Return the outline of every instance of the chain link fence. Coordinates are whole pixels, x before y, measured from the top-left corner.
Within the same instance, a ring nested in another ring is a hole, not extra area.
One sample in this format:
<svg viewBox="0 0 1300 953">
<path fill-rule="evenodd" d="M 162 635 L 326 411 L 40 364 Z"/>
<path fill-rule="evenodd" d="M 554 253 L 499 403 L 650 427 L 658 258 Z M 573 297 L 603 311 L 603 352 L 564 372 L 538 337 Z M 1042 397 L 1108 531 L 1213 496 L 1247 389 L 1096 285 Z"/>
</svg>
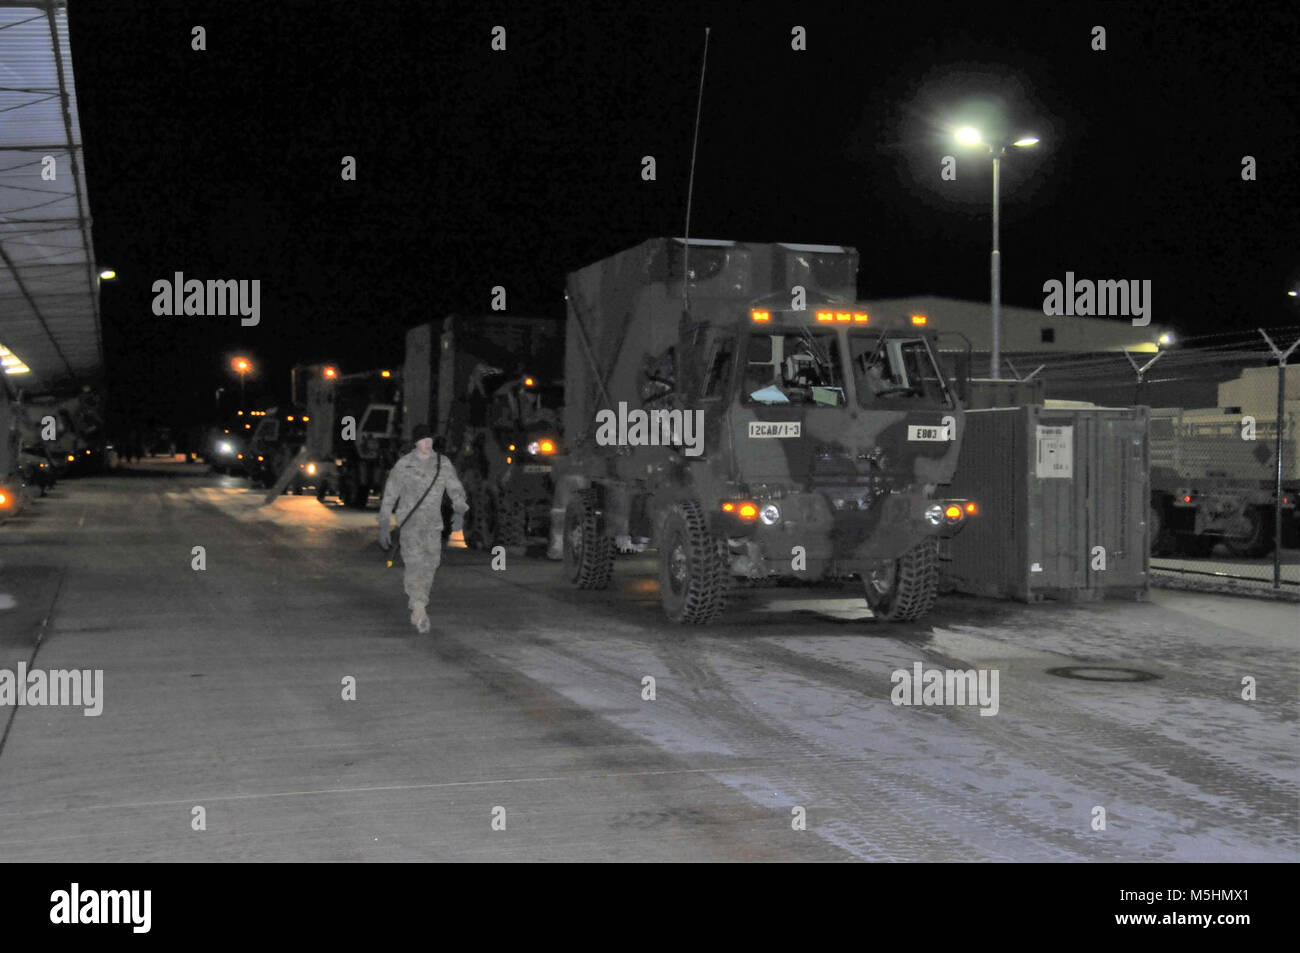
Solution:
<svg viewBox="0 0 1300 953">
<path fill-rule="evenodd" d="M 1087 401 L 1104 406 L 1146 405 L 1151 408 L 1150 431 L 1151 492 L 1150 509 L 1151 570 L 1155 581 L 1300 593 L 1300 453 L 1300 369 L 1286 364 L 1300 338 L 1300 328 L 1281 328 L 1189 339 L 1152 353 L 1060 354 L 1015 355 L 1004 374 L 1043 380 L 1046 399 Z"/>
</svg>

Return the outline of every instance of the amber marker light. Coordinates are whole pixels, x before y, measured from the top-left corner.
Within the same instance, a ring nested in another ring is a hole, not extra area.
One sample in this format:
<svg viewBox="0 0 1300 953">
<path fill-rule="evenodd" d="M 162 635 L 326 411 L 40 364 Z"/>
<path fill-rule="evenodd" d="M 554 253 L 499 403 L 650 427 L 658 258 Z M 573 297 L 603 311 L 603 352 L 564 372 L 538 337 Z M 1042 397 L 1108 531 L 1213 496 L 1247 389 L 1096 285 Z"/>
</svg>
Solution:
<svg viewBox="0 0 1300 953">
<path fill-rule="evenodd" d="M 962 508 L 955 504 L 949 504 L 945 510 L 945 517 L 950 520 L 956 520 L 962 517 L 963 513 Z"/>
<path fill-rule="evenodd" d="M 741 503 L 738 509 L 738 515 L 743 519 L 749 520 L 758 518 L 758 509 L 757 505 L 751 502 Z"/>
<path fill-rule="evenodd" d="M 978 512 L 977 504 L 974 502 L 968 502 L 965 507 L 966 513 L 970 515 L 976 515 Z"/>
<path fill-rule="evenodd" d="M 756 322 L 769 322 L 771 317 L 769 310 L 751 310 L 751 319 Z"/>
<path fill-rule="evenodd" d="M 540 443 L 540 452 L 544 454 L 551 454 L 555 452 L 555 445 L 553 441 L 549 440 L 542 440 Z"/>
<path fill-rule="evenodd" d="M 925 326 L 928 322 L 927 316 L 920 314 L 913 314 L 911 317 L 911 323 L 916 326 Z"/>
<path fill-rule="evenodd" d="M 853 316 L 854 323 L 869 323 L 869 315 L 866 313 L 861 313 L 855 312 Z"/>
<path fill-rule="evenodd" d="M 736 509 L 736 504 L 732 502 L 724 502 L 721 507 L 724 512 L 734 513 Z"/>
<path fill-rule="evenodd" d="M 834 322 L 833 313 L 829 311 L 820 311 L 816 312 L 816 320 L 824 323 Z"/>
</svg>

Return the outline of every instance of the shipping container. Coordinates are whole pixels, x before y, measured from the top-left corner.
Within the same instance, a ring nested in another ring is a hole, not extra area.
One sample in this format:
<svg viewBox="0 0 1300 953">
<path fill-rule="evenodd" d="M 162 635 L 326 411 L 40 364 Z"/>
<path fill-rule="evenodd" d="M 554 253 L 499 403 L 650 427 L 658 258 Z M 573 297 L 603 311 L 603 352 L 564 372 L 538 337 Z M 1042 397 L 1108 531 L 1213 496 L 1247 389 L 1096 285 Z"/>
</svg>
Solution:
<svg viewBox="0 0 1300 953">
<path fill-rule="evenodd" d="M 948 495 L 976 500 L 981 512 L 960 535 L 947 542 L 945 573 L 950 585 L 961 592 L 1031 601 L 1046 599 L 1146 598 L 1148 588 L 1148 512 L 1149 478 L 1148 413 L 1145 407 L 1109 408 L 1024 407 L 970 411 L 956 474 Z"/>
</svg>

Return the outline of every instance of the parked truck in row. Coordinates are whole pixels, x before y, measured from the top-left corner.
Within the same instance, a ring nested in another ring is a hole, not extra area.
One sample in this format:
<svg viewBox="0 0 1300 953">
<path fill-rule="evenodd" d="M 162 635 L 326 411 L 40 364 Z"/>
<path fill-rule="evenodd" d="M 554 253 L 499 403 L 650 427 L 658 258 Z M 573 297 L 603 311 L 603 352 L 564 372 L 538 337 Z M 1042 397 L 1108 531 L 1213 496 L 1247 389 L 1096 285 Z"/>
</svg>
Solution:
<svg viewBox="0 0 1300 953">
<path fill-rule="evenodd" d="M 586 267 L 568 276 L 565 372 L 565 455 L 557 464 L 551 530 L 569 581 L 578 588 L 605 589 L 612 578 L 615 552 L 657 549 L 662 610 L 674 623 L 705 624 L 720 615 L 732 587 L 786 581 L 858 578 L 874 616 L 887 621 L 918 619 L 934 605 L 938 581 L 938 539 L 960 532 L 975 504 L 945 497 L 941 490 L 953 478 L 963 429 L 963 408 L 937 361 L 936 333 L 923 315 L 870 313 L 856 303 L 857 251 L 841 246 L 742 243 L 659 238 Z"/>
<path fill-rule="evenodd" d="M 299 461 L 305 479 L 315 487 L 318 500 L 335 494 L 347 508 L 365 509 L 372 492 L 381 493 L 388 473 L 402 453 L 400 422 L 402 381 L 399 372 L 383 369 L 344 374 L 336 364 L 317 364 L 294 369 L 295 391 L 302 386 L 306 396 L 305 459 Z"/>
<path fill-rule="evenodd" d="M 446 451 L 465 487 L 471 510 L 465 515 L 465 541 L 472 549 L 500 545 L 519 553 L 531 537 L 547 535 L 553 490 L 551 461 L 560 450 L 563 389 L 559 377 L 562 361 L 562 328 L 559 322 L 537 317 L 495 314 L 474 316 L 451 315 L 441 322 L 421 325 L 407 332 L 404 369 L 402 432 L 408 439 L 415 425 L 426 424 L 446 439 Z"/>
</svg>

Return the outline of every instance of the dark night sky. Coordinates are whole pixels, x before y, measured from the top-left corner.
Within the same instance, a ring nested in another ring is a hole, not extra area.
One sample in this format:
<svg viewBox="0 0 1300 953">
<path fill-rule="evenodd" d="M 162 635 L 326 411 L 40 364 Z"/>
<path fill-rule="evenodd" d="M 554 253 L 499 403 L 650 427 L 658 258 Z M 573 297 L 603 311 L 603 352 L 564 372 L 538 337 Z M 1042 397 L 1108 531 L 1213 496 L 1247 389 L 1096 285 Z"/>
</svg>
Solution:
<svg viewBox="0 0 1300 953">
<path fill-rule="evenodd" d="M 703 26 L 712 26 L 692 225 L 696 237 L 853 244 L 862 254 L 860 290 L 867 298 L 927 293 L 977 300 L 988 297 L 990 170 L 942 137 L 965 103 L 997 103 L 1013 125 L 1040 134 L 1044 144 L 1003 164 L 1004 302 L 1038 308 L 1044 280 L 1065 275 L 1153 280 L 1154 321 L 1188 334 L 1300 323 L 1299 303 L 1284 294 L 1300 280 L 1297 6 L 1293 3 L 1089 4 L 646 4 L 371 2 L 71 3 L 72 43 L 98 256 L 121 276 L 102 293 L 108 384 L 116 408 L 168 423 L 207 416 L 229 352 L 242 347 L 263 369 L 255 388 L 287 392 L 290 363 L 333 358 L 349 371 L 400 363 L 405 328 L 456 311 L 485 311 L 493 284 L 507 286 L 511 312 L 561 316 L 563 273 L 655 235 L 682 233 Z M 262 279 L 262 324 L 245 330 L 235 318 L 153 316 L 151 283 L 180 269 L 189 277 Z M 958 182 L 940 182 L 940 157 L 958 153 Z M 341 156 L 357 156 L 358 181 L 340 181 Z M 1258 182 L 1240 180 L 1241 156 L 1257 157 Z M 508 52 L 489 50 L 493 25 L 507 27 Z M 808 28 L 808 52 L 789 49 L 794 24 Z M 657 182 L 641 181 L 641 156 L 657 157 Z M 207 28 L 207 52 L 190 50 L 193 25 Z M 1107 51 L 1090 50 L 1090 29 L 1107 27 Z"/>
</svg>

